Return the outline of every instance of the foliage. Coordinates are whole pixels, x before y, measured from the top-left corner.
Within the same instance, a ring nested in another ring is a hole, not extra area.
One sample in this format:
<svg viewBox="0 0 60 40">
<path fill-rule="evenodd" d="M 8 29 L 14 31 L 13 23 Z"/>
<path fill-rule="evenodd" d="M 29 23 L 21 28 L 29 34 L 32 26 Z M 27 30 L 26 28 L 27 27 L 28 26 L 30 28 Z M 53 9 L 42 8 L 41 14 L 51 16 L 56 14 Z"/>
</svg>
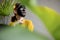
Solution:
<svg viewBox="0 0 60 40">
<path fill-rule="evenodd" d="M 12 14 L 13 8 L 13 7 L 15 0 L 2 0 L 0 3 L 0 15 L 4 16 L 8 16 L 11 12 Z"/>
</svg>

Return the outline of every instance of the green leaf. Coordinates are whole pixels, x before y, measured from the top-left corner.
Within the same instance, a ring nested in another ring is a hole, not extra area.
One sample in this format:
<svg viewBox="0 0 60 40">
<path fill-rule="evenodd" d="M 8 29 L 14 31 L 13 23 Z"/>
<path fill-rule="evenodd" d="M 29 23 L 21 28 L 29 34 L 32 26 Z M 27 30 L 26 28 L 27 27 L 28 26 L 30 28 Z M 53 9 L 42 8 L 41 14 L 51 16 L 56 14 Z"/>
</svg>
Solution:
<svg viewBox="0 0 60 40">
<path fill-rule="evenodd" d="M 28 31 L 28 29 L 27 28 L 23 28 L 21 25 L 17 25 L 14 27 L 15 26 L 11 26 L 0 24 L 0 39 L 5 40 L 49 40 L 47 37 L 41 34 L 39 34 L 36 32 L 32 32 Z"/>
<path fill-rule="evenodd" d="M 0 4 L 0 15 L 2 15 L 2 16 L 8 16 L 8 15 L 13 12 L 13 6 L 15 1 L 13 2 L 13 0 L 3 0 L 3 2 L 1 2 L 1 4 Z M 13 3 L 12 3 L 13 2 Z"/>
</svg>

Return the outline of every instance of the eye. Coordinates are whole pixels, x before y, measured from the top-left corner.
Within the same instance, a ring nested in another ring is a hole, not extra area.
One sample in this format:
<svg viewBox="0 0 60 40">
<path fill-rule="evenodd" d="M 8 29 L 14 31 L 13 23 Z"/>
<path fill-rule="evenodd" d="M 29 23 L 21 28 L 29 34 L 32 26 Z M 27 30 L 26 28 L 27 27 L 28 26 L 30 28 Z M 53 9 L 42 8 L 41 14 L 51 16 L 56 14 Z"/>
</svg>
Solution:
<svg viewBox="0 0 60 40">
<path fill-rule="evenodd" d="M 25 11 L 25 9 L 22 10 Z"/>
<path fill-rule="evenodd" d="M 23 8 L 20 8 L 20 10 L 23 10 Z"/>
</svg>

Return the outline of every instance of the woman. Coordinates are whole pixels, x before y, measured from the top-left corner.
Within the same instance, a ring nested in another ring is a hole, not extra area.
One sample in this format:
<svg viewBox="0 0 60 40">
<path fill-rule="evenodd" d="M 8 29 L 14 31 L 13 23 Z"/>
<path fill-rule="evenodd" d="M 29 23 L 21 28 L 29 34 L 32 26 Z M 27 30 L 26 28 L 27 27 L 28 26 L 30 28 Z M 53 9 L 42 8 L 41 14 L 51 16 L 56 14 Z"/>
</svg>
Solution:
<svg viewBox="0 0 60 40">
<path fill-rule="evenodd" d="M 14 16 L 11 18 L 11 22 L 8 24 L 11 26 L 15 26 L 16 24 L 20 24 L 25 25 L 28 29 L 29 31 L 33 32 L 34 28 L 34 27 L 31 20 L 26 19 L 24 18 L 26 14 L 25 10 L 25 6 L 20 4 L 21 3 L 16 3 L 14 7 Z"/>
</svg>

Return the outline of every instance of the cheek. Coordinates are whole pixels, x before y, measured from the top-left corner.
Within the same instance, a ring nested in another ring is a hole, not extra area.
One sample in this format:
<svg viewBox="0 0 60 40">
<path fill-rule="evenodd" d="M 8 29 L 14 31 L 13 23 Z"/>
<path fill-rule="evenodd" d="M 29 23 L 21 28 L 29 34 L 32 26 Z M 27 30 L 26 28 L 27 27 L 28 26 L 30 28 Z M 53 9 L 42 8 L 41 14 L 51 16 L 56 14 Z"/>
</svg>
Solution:
<svg viewBox="0 0 60 40">
<path fill-rule="evenodd" d="M 15 9 L 14 12 L 15 13 L 17 13 Z"/>
</svg>

